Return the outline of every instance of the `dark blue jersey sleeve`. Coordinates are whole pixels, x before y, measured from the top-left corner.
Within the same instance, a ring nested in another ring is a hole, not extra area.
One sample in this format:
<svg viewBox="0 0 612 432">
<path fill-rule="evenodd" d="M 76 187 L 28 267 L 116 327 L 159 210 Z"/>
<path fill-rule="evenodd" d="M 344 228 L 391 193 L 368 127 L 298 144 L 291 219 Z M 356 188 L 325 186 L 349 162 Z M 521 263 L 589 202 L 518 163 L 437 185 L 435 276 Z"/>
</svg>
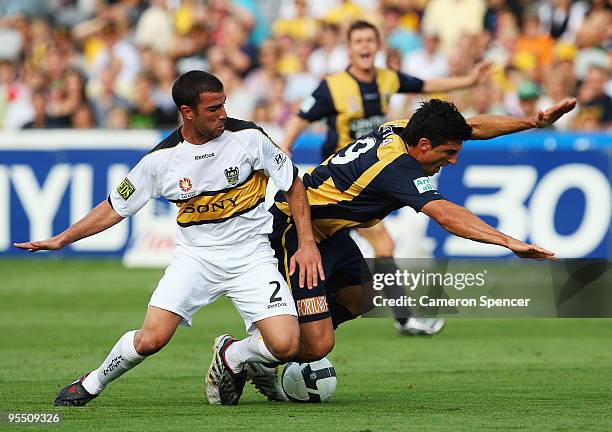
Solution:
<svg viewBox="0 0 612 432">
<path fill-rule="evenodd" d="M 423 93 L 424 81 L 418 78 L 399 72 L 397 72 L 400 84 L 399 88 L 398 93 Z"/>
<path fill-rule="evenodd" d="M 435 189 L 430 179 L 417 162 L 408 156 L 399 158 L 388 166 L 385 170 L 386 171 L 385 192 L 389 197 L 401 203 L 405 206 L 408 206 L 419 212 L 425 204 L 431 201 L 445 198 Z"/>
<path fill-rule="evenodd" d="M 324 79 L 315 91 L 310 96 L 303 100 L 298 113 L 298 116 L 310 122 L 319 120 L 325 117 L 335 114 L 335 110 L 330 91 L 326 81 Z"/>
</svg>

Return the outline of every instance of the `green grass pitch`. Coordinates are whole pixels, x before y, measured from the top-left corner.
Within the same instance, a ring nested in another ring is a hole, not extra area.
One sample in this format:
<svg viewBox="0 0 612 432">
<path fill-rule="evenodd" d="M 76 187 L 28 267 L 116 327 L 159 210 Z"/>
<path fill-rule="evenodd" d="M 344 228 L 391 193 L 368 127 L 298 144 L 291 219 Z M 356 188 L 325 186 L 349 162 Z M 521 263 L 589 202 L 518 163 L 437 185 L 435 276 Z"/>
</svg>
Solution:
<svg viewBox="0 0 612 432">
<path fill-rule="evenodd" d="M 60 409 L 51 406 L 58 388 L 97 366 L 123 332 L 140 327 L 149 297 L 163 270 L 125 270 L 115 261 L 0 260 L 0 412 L 64 412 L 63 424 L 52 430 L 92 431 L 213 430 L 288 431 L 440 431 L 517 430 L 592 431 L 612 430 L 612 320 L 513 319 L 449 320 L 443 333 L 434 337 L 397 337 L 389 319 L 361 319 L 343 326 L 337 334 L 337 346 L 329 356 L 338 373 L 338 389 L 331 402 L 323 405 L 268 403 L 248 385 L 238 407 L 208 406 L 202 394 L 203 378 L 209 364 L 212 339 L 223 331 L 244 337 L 242 321 L 226 299 L 198 312 L 192 329 L 180 328 L 168 347 L 109 386 L 103 395 L 84 408 Z M 10 426 L 10 430 L 26 430 L 25 426 Z"/>
</svg>

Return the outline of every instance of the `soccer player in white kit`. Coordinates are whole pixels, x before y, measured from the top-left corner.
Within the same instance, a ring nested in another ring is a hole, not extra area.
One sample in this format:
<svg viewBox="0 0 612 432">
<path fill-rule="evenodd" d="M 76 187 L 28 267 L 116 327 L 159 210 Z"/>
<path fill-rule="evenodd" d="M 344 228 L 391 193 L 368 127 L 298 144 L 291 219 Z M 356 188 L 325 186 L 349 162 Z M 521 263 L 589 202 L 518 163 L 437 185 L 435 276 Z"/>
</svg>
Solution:
<svg viewBox="0 0 612 432">
<path fill-rule="evenodd" d="M 62 389 L 53 403 L 59 406 L 81 406 L 98 396 L 109 383 L 164 347 L 170 340 L 179 324 L 190 326 L 193 314 L 222 295 L 229 297 L 243 319 L 250 336 L 240 342 L 224 334 L 215 340 L 213 361 L 205 385 L 207 400 L 215 404 L 237 404 L 246 379 L 245 363 L 251 361 L 272 364 L 292 359 L 299 349 L 299 329 L 294 302 L 285 281 L 278 271 L 275 258 L 267 237 L 272 230 L 272 218 L 264 206 L 266 185 L 269 177 L 284 191 L 295 215 L 299 215 L 300 249 L 292 258 L 291 267 L 299 270 L 301 286 L 315 287 L 319 277 L 324 278 L 320 255 L 314 241 L 306 192 L 295 167 L 286 155 L 254 123 L 228 118 L 224 108 L 225 98 L 222 83 L 214 76 L 202 71 L 192 71 L 180 76 L 174 84 L 172 94 L 184 124 L 143 157 L 116 189 L 87 215 L 60 234 L 47 240 L 14 244 L 18 248 L 31 251 L 59 249 L 78 240 L 98 233 L 134 214 L 152 198 L 162 196 L 178 205 L 178 233 L 172 261 L 153 294 L 141 329 L 127 332 L 120 338 L 100 366 Z"/>
</svg>

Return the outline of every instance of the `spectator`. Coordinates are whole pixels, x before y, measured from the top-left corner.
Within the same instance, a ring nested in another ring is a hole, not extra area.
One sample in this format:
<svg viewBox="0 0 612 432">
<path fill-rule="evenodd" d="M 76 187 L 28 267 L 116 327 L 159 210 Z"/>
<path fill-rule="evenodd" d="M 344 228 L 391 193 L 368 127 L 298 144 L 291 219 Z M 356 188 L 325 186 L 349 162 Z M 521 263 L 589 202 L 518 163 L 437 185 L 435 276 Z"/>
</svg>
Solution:
<svg viewBox="0 0 612 432">
<path fill-rule="evenodd" d="M 175 44 L 173 49 L 172 56 L 177 59 L 176 66 L 179 74 L 185 73 L 191 70 L 199 69 L 204 70 L 209 69 L 206 59 L 206 54 L 209 44 L 209 37 L 204 25 L 200 24 L 194 24 L 184 36 L 180 36 L 175 40 Z"/>
<path fill-rule="evenodd" d="M 261 45 L 258 59 L 260 66 L 249 74 L 246 79 L 246 85 L 250 93 L 254 96 L 256 100 L 265 100 L 272 92 L 275 80 L 279 79 L 278 65 L 280 53 L 280 47 L 272 40 L 268 40 Z"/>
<path fill-rule="evenodd" d="M 612 98 L 605 93 L 605 85 L 609 78 L 609 70 L 596 66 L 590 68 L 584 81 L 581 85 L 578 94 L 578 99 L 581 106 L 592 108 L 593 112 L 598 112 L 599 124 L 606 128 L 612 127 Z"/>
<path fill-rule="evenodd" d="M 134 46 L 128 42 L 117 24 L 113 21 L 109 21 L 102 25 L 101 33 L 103 45 L 93 59 L 91 70 L 91 76 L 96 79 L 106 67 L 114 67 L 117 71 L 117 84 L 121 94 L 125 94 L 123 89 L 127 89 L 131 88 L 135 78 L 140 69 L 140 60 L 138 52 Z"/>
<path fill-rule="evenodd" d="M 552 62 L 553 40 L 548 34 L 541 31 L 539 20 L 536 15 L 529 14 L 524 18 L 522 31 L 516 42 L 515 49 L 515 56 L 520 55 L 532 56 L 534 65 L 537 69 L 538 75 Z"/>
<path fill-rule="evenodd" d="M 241 76 L 245 76 L 251 68 L 256 59 L 256 49 L 248 43 L 248 35 L 240 21 L 232 17 L 224 19 L 218 41 L 218 46 L 223 50 L 225 57 L 225 62 L 237 72 Z"/>
<path fill-rule="evenodd" d="M 307 68 L 310 73 L 318 79 L 322 79 L 325 75 L 340 72 L 348 66 L 348 53 L 345 45 L 340 43 L 340 30 L 337 24 L 328 24 L 323 25 L 318 38 L 318 46 L 309 57 L 307 61 Z"/>
<path fill-rule="evenodd" d="M 540 90 L 537 84 L 531 81 L 525 81 L 520 83 L 517 90 L 517 94 L 519 101 L 520 107 L 522 112 L 522 116 L 529 117 L 534 117 L 537 113 L 537 102 L 540 95 Z"/>
<path fill-rule="evenodd" d="M 242 119 L 249 119 L 253 117 L 256 101 L 255 97 L 247 90 L 244 83 L 231 67 L 225 66 L 217 72 L 217 77 L 223 82 L 226 99 L 225 107 L 230 116 Z"/>
<path fill-rule="evenodd" d="M 401 26 L 401 22 L 402 12 L 400 8 L 396 6 L 388 6 L 384 8 L 383 15 L 383 22 L 384 36 L 387 46 L 398 51 L 403 56 L 415 51 L 421 47 L 421 40 L 419 36 L 413 32 Z"/>
<path fill-rule="evenodd" d="M 366 12 L 356 3 L 350 0 L 342 0 L 342 4 L 332 9 L 326 14 L 325 19 L 326 22 L 340 25 L 361 19 L 366 19 Z"/>
<path fill-rule="evenodd" d="M 137 75 L 134 85 L 134 92 L 132 101 L 133 105 L 130 111 L 130 117 L 129 121 L 130 127 L 140 129 L 167 128 L 171 128 L 176 126 L 178 122 L 178 116 L 175 111 L 171 116 L 156 106 L 152 96 L 153 86 L 153 78 L 147 73 L 141 73 Z"/>
<path fill-rule="evenodd" d="M 169 117 L 176 117 L 176 106 L 172 97 L 172 87 L 177 75 L 176 68 L 174 62 L 170 57 L 162 55 L 157 55 L 155 62 L 155 66 L 152 70 L 156 83 L 152 92 L 152 97 L 155 105 L 159 108 Z"/>
<path fill-rule="evenodd" d="M 93 112 L 91 108 L 88 104 L 82 104 L 77 107 L 71 116 L 71 127 L 74 129 L 90 129 L 95 127 L 95 123 L 94 116 Z"/>
<path fill-rule="evenodd" d="M 53 127 L 52 123 L 47 114 L 46 111 L 47 94 L 42 90 L 38 90 L 33 93 L 32 98 L 32 104 L 34 111 L 34 117 L 32 121 L 26 123 L 22 128 L 25 129 L 43 129 Z"/>
<path fill-rule="evenodd" d="M 576 34 L 581 26 L 588 8 L 588 2 L 580 0 L 572 3 L 572 0 L 551 0 L 542 2 L 538 10 L 538 15 L 544 32 L 549 33 L 552 38 L 559 39 L 569 42 L 574 42 Z"/>
<path fill-rule="evenodd" d="M 276 37 L 285 35 L 290 37 L 295 40 L 300 41 L 306 40 L 314 38 L 318 29 L 316 20 L 308 15 L 307 10 L 307 5 L 305 0 L 295 0 L 296 17 L 289 19 L 280 19 L 275 22 L 273 26 L 273 33 Z"/>
<path fill-rule="evenodd" d="M 442 77 L 449 75 L 449 70 L 448 61 L 446 55 L 441 52 L 439 48 L 439 35 L 434 31 L 426 31 L 423 36 L 423 47 L 416 50 L 402 57 L 402 71 L 408 74 L 424 80 Z"/>
<path fill-rule="evenodd" d="M 453 50 L 460 36 L 467 34 L 476 34 L 482 31 L 484 26 L 485 4 L 484 0 L 432 0 L 427 3 L 424 14 L 422 28 L 428 31 L 436 32 L 440 37 L 442 50 L 447 53 Z"/>
<path fill-rule="evenodd" d="M 103 126 L 107 129 L 115 130 L 120 129 L 129 129 L 129 113 L 128 109 L 120 106 L 116 106 L 110 110 L 107 116 L 106 122 Z"/>
<path fill-rule="evenodd" d="M 171 17 L 168 10 L 167 3 L 165 0 L 150 0 L 150 6 L 142 14 L 139 19 L 136 28 L 134 38 L 136 46 L 144 46 L 152 48 L 155 52 L 164 54 L 169 53 L 172 47 L 174 36 Z"/>
<path fill-rule="evenodd" d="M 71 121 L 71 117 L 80 106 L 88 102 L 85 93 L 85 83 L 82 74 L 74 68 L 70 68 L 65 71 L 61 81 L 56 81 L 55 86 L 53 86 L 48 107 L 48 112 L 53 121 L 62 127 L 68 127 Z"/>
<path fill-rule="evenodd" d="M 115 83 L 116 71 L 109 67 L 102 71 L 98 86 L 88 86 L 88 93 L 93 103 L 93 109 L 97 124 L 103 127 L 108 123 L 108 114 L 116 107 L 120 107 L 129 108 L 129 102 L 118 94 L 115 89 Z"/>
</svg>

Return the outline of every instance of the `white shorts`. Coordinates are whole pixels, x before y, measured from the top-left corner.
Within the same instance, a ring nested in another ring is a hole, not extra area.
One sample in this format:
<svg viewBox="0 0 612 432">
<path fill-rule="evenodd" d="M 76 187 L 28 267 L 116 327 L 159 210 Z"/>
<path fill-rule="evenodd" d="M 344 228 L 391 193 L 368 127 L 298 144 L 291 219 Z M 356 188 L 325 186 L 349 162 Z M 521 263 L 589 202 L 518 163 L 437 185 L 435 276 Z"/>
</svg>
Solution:
<svg viewBox="0 0 612 432">
<path fill-rule="evenodd" d="M 226 295 L 232 301 L 245 323 L 247 332 L 252 333 L 255 329 L 254 323 L 268 317 L 282 315 L 297 315 L 293 299 L 286 283 L 277 268 L 277 262 L 267 237 L 262 235 L 228 247 L 191 247 L 178 244 L 174 252 L 172 261 L 151 297 L 149 305 L 173 312 L 183 317 L 182 325 L 191 326 L 193 316 L 200 308 L 213 302 L 222 295 Z"/>
</svg>

